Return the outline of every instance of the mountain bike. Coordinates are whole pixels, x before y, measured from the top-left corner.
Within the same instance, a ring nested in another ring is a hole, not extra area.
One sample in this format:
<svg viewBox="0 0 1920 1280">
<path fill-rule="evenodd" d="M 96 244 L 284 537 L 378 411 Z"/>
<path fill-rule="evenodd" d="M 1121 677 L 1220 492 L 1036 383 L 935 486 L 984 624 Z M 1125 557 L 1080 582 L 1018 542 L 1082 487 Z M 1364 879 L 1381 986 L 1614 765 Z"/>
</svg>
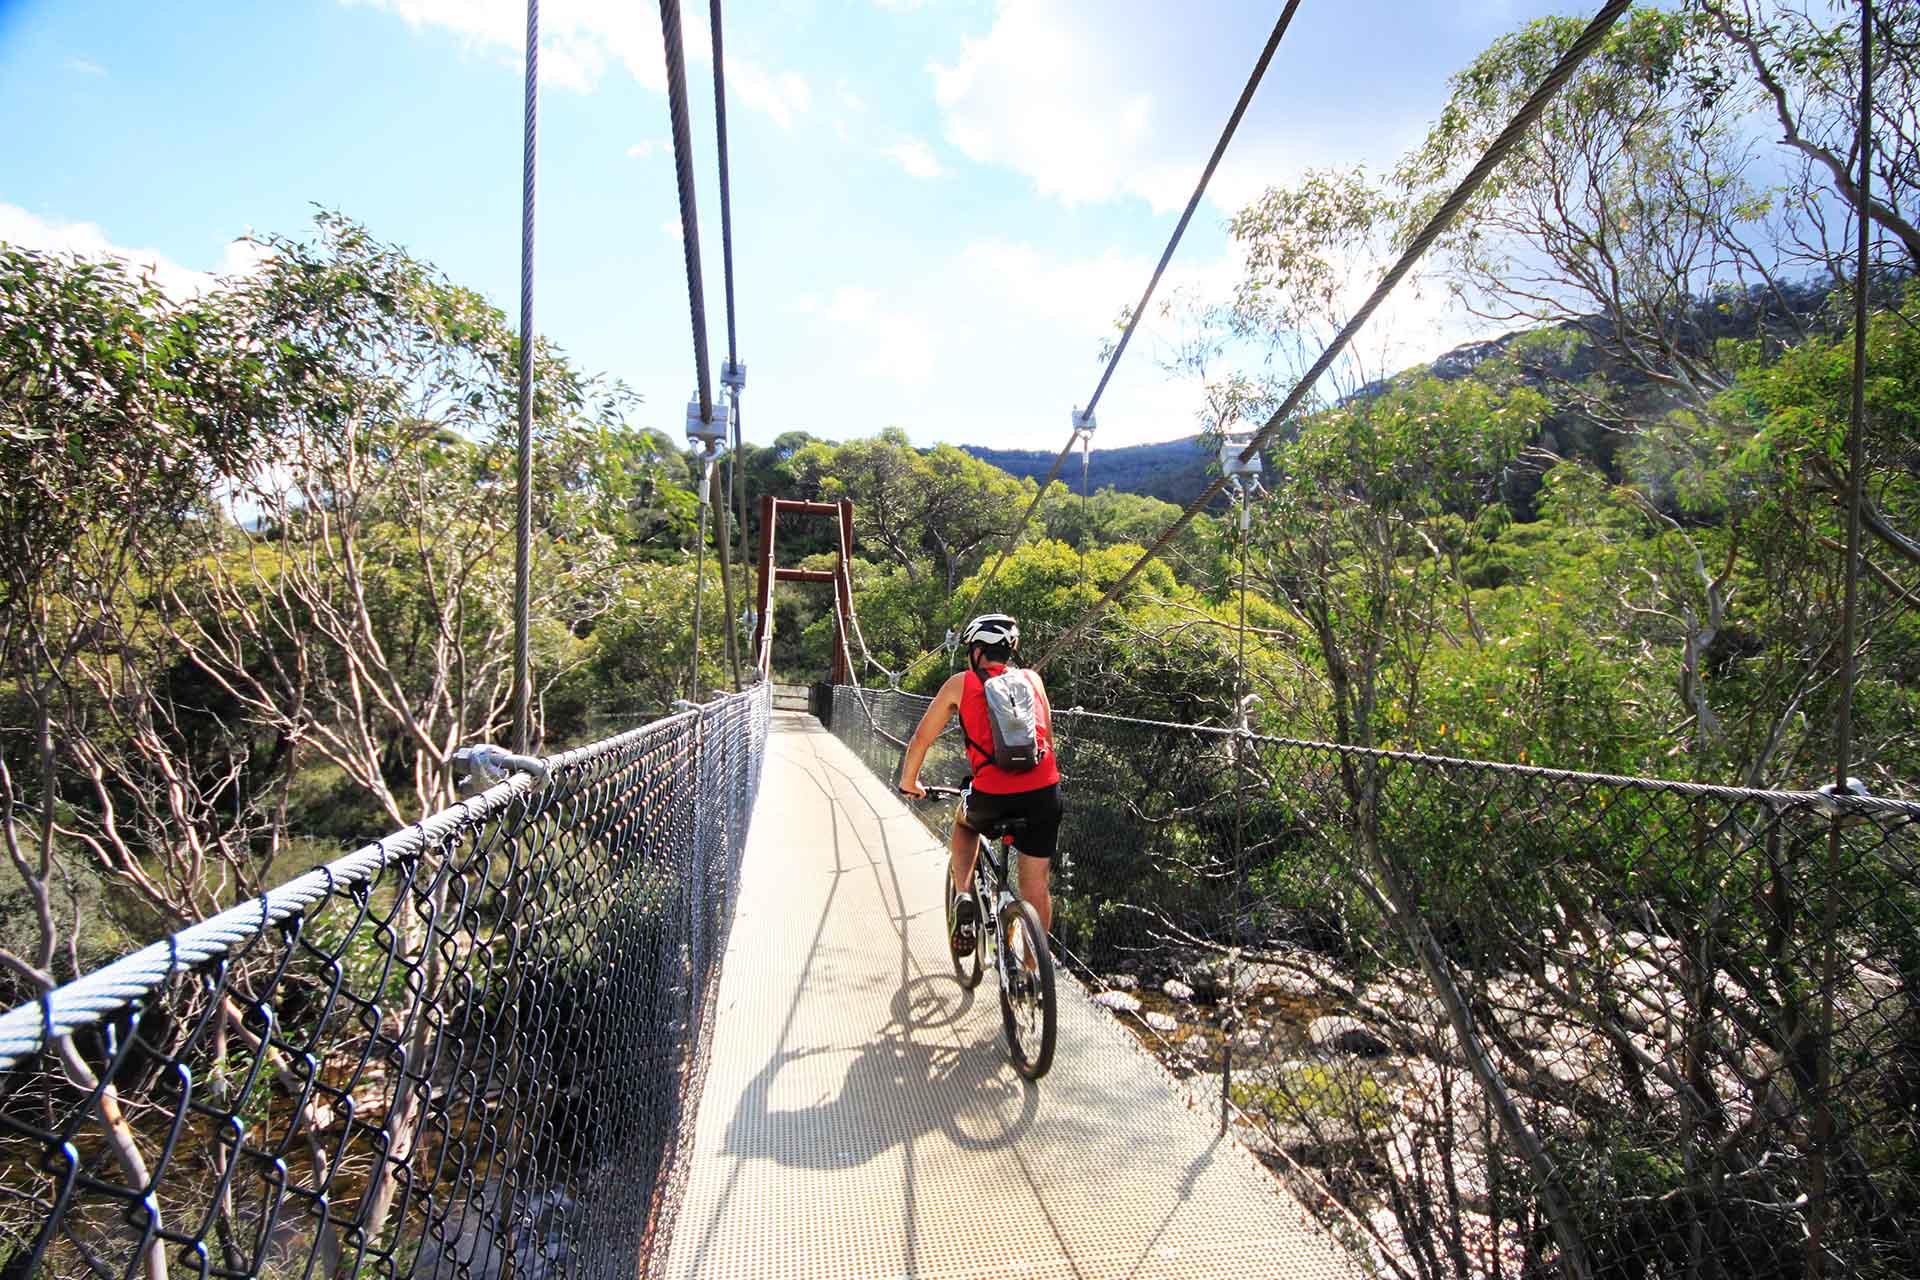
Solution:
<svg viewBox="0 0 1920 1280">
<path fill-rule="evenodd" d="M 964 988 L 973 988 L 980 982 L 990 954 L 998 978 L 1005 1036 L 1014 1069 L 1027 1080 L 1037 1080 L 1047 1072 L 1053 1059 L 1057 1030 L 1055 969 L 1044 930 L 1032 905 L 1020 898 L 1008 871 L 1015 865 L 1018 835 L 1027 825 L 1024 818 L 986 824 L 980 831 L 971 884 L 976 910 L 974 946 L 964 951 L 954 951 L 959 899 L 943 862 L 942 877 L 947 937 L 956 973 Z M 962 793 L 956 788 L 927 786 L 928 796 L 959 797 Z"/>
</svg>

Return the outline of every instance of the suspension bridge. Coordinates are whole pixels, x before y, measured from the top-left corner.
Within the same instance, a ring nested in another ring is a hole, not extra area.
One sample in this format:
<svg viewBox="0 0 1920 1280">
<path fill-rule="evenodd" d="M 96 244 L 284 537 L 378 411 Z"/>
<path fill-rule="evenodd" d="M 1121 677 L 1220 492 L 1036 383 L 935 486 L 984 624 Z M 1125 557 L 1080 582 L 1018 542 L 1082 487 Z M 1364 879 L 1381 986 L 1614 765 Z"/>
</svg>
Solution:
<svg viewBox="0 0 1920 1280">
<path fill-rule="evenodd" d="M 1037 1087 L 1003 1065 L 994 1009 L 951 978 L 940 918 L 941 812 L 907 810 L 889 784 L 924 699 L 899 690 L 938 644 L 879 687 L 854 607 L 852 507 L 761 498 L 757 597 L 735 692 L 691 697 L 669 716 L 575 751 L 534 758 L 525 628 L 529 568 L 522 525 L 514 749 L 464 752 L 474 794 L 438 814 L 0 1015 L 0 1277 L 569 1276 L 1844 1275 L 1919 1274 L 1920 806 L 1848 793 L 1749 790 L 1438 757 L 1068 710 L 1055 720 L 1069 791 L 1056 948 L 1069 974 L 1058 1063 Z M 697 368 L 687 427 L 705 457 L 699 554 L 711 513 L 732 617 L 730 514 L 745 538 L 745 488 L 714 466 L 741 425 L 719 2 L 712 3 L 728 345 L 717 399 L 710 380 L 678 4 L 661 6 Z M 1037 663 L 1068 646 L 1204 506 L 1246 492 L 1251 466 L 1351 338 L 1626 7 L 1606 6 L 1267 424 L 1224 452 L 1221 477 Z M 832 695 L 807 714 L 773 709 L 772 592 L 783 581 L 833 590 Z M 529 4 L 521 329 L 531 334 L 538 5 Z M 1292 16 L 1285 7 L 1133 317 L 1140 317 Z M 837 523 L 833 570 L 779 566 L 778 530 L 801 517 Z M 1128 327 L 1048 477 L 1084 444 Z M 1033 506 L 955 614 L 985 604 Z M 523 505 L 531 361 L 522 360 Z M 929 768 L 958 770 L 958 744 L 942 742 Z"/>
</svg>

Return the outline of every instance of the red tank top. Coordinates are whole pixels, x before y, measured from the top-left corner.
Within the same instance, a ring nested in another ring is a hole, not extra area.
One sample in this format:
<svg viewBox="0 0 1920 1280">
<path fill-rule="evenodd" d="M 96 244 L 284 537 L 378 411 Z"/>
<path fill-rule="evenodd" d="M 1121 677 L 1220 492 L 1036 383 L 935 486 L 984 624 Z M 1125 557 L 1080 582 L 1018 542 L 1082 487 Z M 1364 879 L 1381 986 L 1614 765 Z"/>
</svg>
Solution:
<svg viewBox="0 0 1920 1280">
<path fill-rule="evenodd" d="M 997 768 L 992 762 L 992 732 L 982 679 L 976 671 L 968 670 L 960 703 L 960 715 L 975 789 L 988 794 L 1011 794 L 1040 789 L 1057 784 L 1060 780 L 1057 758 L 1053 749 L 1050 706 L 1043 694 L 1040 698 L 1037 737 L 1045 751 L 1038 764 L 1030 770 L 1012 773 Z M 986 664 L 987 676 L 997 676 L 1007 669 L 1003 664 Z M 1032 679 L 1031 674 L 1023 671 L 1022 677 Z"/>
</svg>

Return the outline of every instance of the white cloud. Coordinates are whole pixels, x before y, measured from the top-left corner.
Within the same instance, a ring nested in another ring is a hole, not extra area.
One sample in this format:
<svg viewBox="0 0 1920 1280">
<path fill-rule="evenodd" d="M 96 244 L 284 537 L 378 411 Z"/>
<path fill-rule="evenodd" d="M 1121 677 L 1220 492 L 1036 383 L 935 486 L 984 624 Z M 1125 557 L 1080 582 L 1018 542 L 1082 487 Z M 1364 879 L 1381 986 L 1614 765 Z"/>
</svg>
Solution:
<svg viewBox="0 0 1920 1280">
<path fill-rule="evenodd" d="M 984 33 L 968 37 L 950 61 L 928 65 L 947 140 L 975 161 L 1002 166 L 1028 177 L 1040 193 L 1069 205 L 1134 197 L 1165 213 L 1183 207 L 1271 30 L 1275 14 L 1265 6 L 1175 5 L 1159 0 L 1003 0 Z M 1445 101 L 1444 75 L 1461 63 L 1440 61 L 1491 35 L 1490 28 L 1458 19 L 1459 0 L 1354 0 L 1346 6 L 1300 8 L 1208 189 L 1208 201 L 1221 211 L 1236 210 L 1269 184 L 1290 181 L 1308 166 L 1389 165 Z M 1391 42 L 1350 36 L 1395 23 Z M 1545 0 L 1483 0 L 1536 8 Z"/>
<path fill-rule="evenodd" d="M 650 157 L 661 148 L 660 144 L 651 140 L 645 140 L 628 146 L 625 153 L 627 157 L 635 159 L 645 159 Z"/>
<path fill-rule="evenodd" d="M 726 73 L 730 93 L 747 105 L 761 110 L 782 130 L 790 129 L 796 117 L 806 112 L 811 104 L 811 92 L 804 78 L 793 72 L 772 73 L 730 54 L 727 59 Z"/>
<path fill-rule="evenodd" d="M 946 170 L 941 166 L 931 150 L 924 142 L 912 140 L 885 148 L 883 153 L 896 161 L 905 172 L 915 178 L 932 179 L 944 176 Z"/>
<path fill-rule="evenodd" d="M 1110 250 L 1088 258 L 1059 258 L 1024 242 L 994 241 L 972 242 L 958 256 L 950 269 L 956 314 L 996 316 L 995 327 L 981 338 L 997 350 L 988 360 L 1027 368 L 1026 381 L 1050 389 L 1047 403 L 1030 407 L 1038 415 L 1037 435 L 1026 447 L 1052 448 L 1067 435 L 1070 407 L 1085 403 L 1103 368 L 1102 346 L 1118 338 L 1121 312 L 1135 304 L 1152 271 L 1155 259 Z M 1212 260 L 1179 262 L 1170 267 L 1099 407 L 1099 443 L 1102 447 L 1173 438 L 1196 431 L 1205 396 L 1198 382 L 1174 376 L 1161 366 L 1186 333 L 1178 302 L 1188 298 L 1220 299 L 1240 272 L 1237 260 L 1223 255 Z M 1166 302 L 1177 304 L 1172 319 L 1161 315 Z"/>
<path fill-rule="evenodd" d="M 1151 274 L 1155 259 L 1109 250 L 1093 258 L 1059 259 L 1025 242 L 981 241 L 967 245 L 958 258 L 962 275 L 989 282 L 1008 305 L 1063 327 L 1092 343 L 1117 334 L 1113 324 L 1123 309 L 1136 303 Z M 1183 293 L 1222 299 L 1240 274 L 1237 260 L 1224 257 L 1208 262 L 1172 263 L 1155 294 L 1144 327 L 1157 328 L 1160 305 Z"/>
<path fill-rule="evenodd" d="M 548 0 L 541 6 L 541 81 L 578 92 L 591 92 L 611 67 L 617 64 L 645 88 L 666 91 L 665 60 L 658 18 L 651 6 L 629 0 Z M 470 49 L 517 64 L 525 51 L 525 0 L 339 0 L 350 7 L 370 7 L 391 12 L 416 29 L 437 28 L 454 34 Z M 808 83 L 795 72 L 770 72 L 736 53 L 728 53 L 726 69 L 731 91 L 745 105 L 763 112 L 784 130 L 811 105 Z M 683 28 L 684 47 L 690 61 L 711 62 L 711 34 L 698 21 L 687 21 Z"/>
<path fill-rule="evenodd" d="M 842 286 L 823 302 L 811 296 L 797 302 L 794 309 L 814 318 L 834 349 L 844 355 L 851 354 L 854 371 L 861 377 L 917 386 L 927 383 L 937 363 L 937 343 L 922 317 L 909 309 L 894 306 L 872 289 L 858 286 Z"/>
<path fill-rule="evenodd" d="M 1100 373 L 1099 350 L 1121 308 L 1136 301 L 1153 261 L 1113 252 L 1065 261 L 1029 243 L 992 240 L 972 243 L 956 254 L 924 263 L 916 270 L 800 295 L 787 304 L 798 320 L 787 326 L 803 349 L 802 362 L 831 370 L 842 385 L 874 384 L 874 391 L 840 399 L 830 418 L 797 424 L 835 439 L 874 432 L 893 422 L 907 427 L 917 439 L 1053 449 L 1067 437 L 1071 408 L 1086 399 Z M 1178 331 L 1154 314 L 1144 325 L 1099 409 L 1101 446 L 1167 439 L 1194 432 L 1204 397 L 1197 383 L 1170 378 L 1158 364 Z M 1197 288 L 1232 268 L 1223 261 L 1189 266 L 1162 283 L 1164 288 Z"/>
<path fill-rule="evenodd" d="M 213 287 L 220 278 L 248 274 L 257 267 L 265 252 L 252 242 L 237 239 L 224 246 L 220 261 L 212 272 L 188 268 L 156 250 L 115 245 L 99 225 L 91 222 L 59 223 L 45 219 L 17 206 L 0 203 L 0 241 L 44 252 L 73 254 L 92 259 L 111 258 L 125 262 L 131 270 L 148 275 L 166 294 L 177 299 L 191 298 Z"/>
<path fill-rule="evenodd" d="M 1158 176 L 1146 183 L 1136 163 L 1146 149 L 1155 112 L 1152 97 L 1138 86 L 1157 83 L 1112 65 L 1118 42 L 1110 37 L 1117 22 L 1108 5 L 1098 0 L 1054 5 L 1008 0 L 985 37 L 967 39 L 952 66 L 930 65 L 936 99 L 944 111 L 947 140 L 976 162 L 1003 164 L 1031 177 L 1041 192 L 1072 204 L 1085 200 L 1100 201 L 1122 193 L 1142 196 L 1158 207 L 1178 206 L 1184 195 L 1171 191 Z"/>
<path fill-rule="evenodd" d="M 105 68 L 98 64 L 86 59 L 75 57 L 70 57 L 64 61 L 65 68 L 78 73 L 93 76 L 103 76 L 107 74 Z"/>
</svg>

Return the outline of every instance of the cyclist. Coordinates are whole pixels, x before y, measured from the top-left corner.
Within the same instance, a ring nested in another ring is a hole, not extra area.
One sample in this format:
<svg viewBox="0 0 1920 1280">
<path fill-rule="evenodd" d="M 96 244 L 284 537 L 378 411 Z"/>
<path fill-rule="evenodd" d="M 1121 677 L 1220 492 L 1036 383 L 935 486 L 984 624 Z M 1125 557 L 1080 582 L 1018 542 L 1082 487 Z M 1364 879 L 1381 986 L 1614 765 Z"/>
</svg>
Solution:
<svg viewBox="0 0 1920 1280">
<path fill-rule="evenodd" d="M 967 668 L 948 678 L 919 722 L 905 754 L 899 785 L 901 792 L 921 798 L 927 793 L 917 777 L 926 755 L 953 715 L 959 714 L 972 779 L 963 791 L 951 837 L 950 877 L 959 897 L 953 943 L 956 954 L 972 949 L 977 909 L 967 888 L 971 882 L 980 826 L 1007 819 L 1023 819 L 1027 823 L 1019 839 L 1018 885 L 1021 896 L 1034 907 L 1043 930 L 1051 929 L 1050 868 L 1062 815 L 1059 771 L 1052 744 L 1051 710 L 1038 672 L 1021 670 L 1037 694 L 1040 759 L 1032 769 L 1011 773 L 995 766 L 984 682 L 1007 671 L 1019 645 L 1017 620 L 1006 614 L 990 613 L 975 617 L 962 632 L 961 643 L 967 654 Z"/>
</svg>

